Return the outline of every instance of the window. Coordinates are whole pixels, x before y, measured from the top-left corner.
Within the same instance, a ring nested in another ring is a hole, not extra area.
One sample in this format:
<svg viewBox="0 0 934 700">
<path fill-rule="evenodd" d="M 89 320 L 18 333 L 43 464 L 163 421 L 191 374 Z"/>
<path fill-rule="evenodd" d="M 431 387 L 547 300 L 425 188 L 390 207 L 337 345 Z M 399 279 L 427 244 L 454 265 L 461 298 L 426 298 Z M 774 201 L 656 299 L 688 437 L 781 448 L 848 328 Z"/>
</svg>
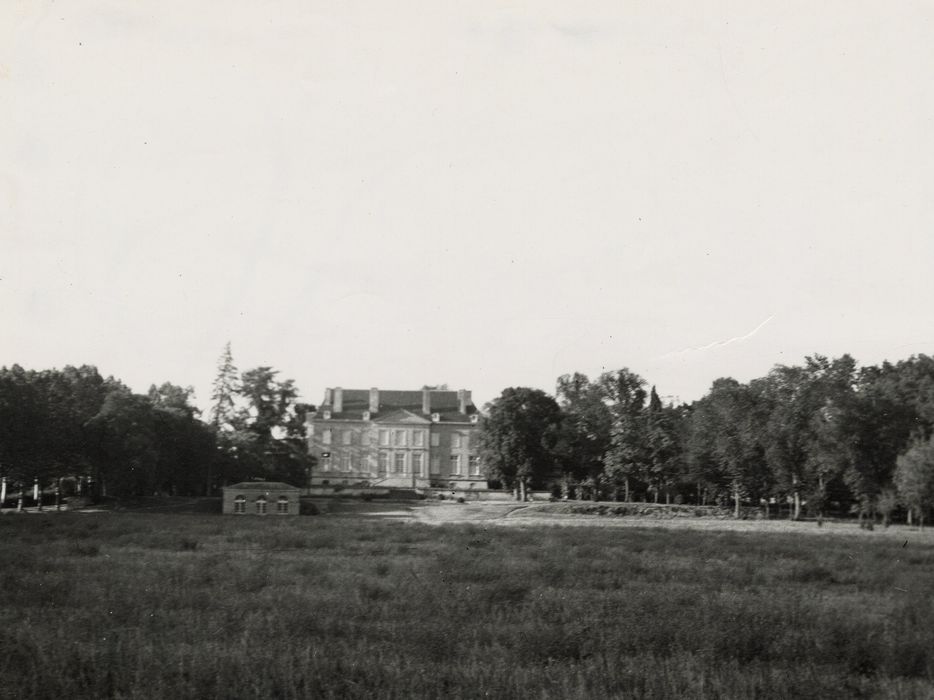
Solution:
<svg viewBox="0 0 934 700">
<path fill-rule="evenodd" d="M 378 457 L 378 469 L 380 474 L 386 474 L 388 470 L 388 464 L 389 462 L 388 453 L 384 451 L 380 451 Z"/>
<path fill-rule="evenodd" d="M 394 455 L 394 473 L 400 474 L 405 472 L 405 452 L 396 452 Z"/>
<path fill-rule="evenodd" d="M 431 462 L 430 466 L 432 474 L 440 474 L 441 469 L 440 468 L 440 456 L 431 456 Z"/>
<path fill-rule="evenodd" d="M 450 474 L 460 474 L 461 462 L 461 455 L 450 455 Z"/>
<path fill-rule="evenodd" d="M 282 514 L 288 514 L 289 510 L 289 500 L 287 496 L 280 496 L 277 501 L 277 513 Z"/>
<path fill-rule="evenodd" d="M 412 470 L 413 474 L 420 476 L 424 476 L 423 471 L 423 467 L 424 457 L 423 453 L 416 452 L 412 454 Z"/>
<path fill-rule="evenodd" d="M 403 430 L 394 430 L 393 442 L 394 446 L 398 447 L 402 447 L 406 446 L 407 442 L 407 431 Z"/>
<path fill-rule="evenodd" d="M 472 476 L 480 476 L 480 467 L 478 457 L 474 455 L 470 455 L 468 459 L 469 469 L 469 474 Z"/>
<path fill-rule="evenodd" d="M 330 445 L 332 437 L 332 430 L 330 428 L 322 430 L 322 443 L 326 445 Z"/>
<path fill-rule="evenodd" d="M 418 447 L 425 447 L 425 431 L 419 430 L 413 431 L 413 446 Z"/>
<path fill-rule="evenodd" d="M 353 434 L 351 430 L 344 430 L 342 433 L 342 441 L 344 445 L 350 445 L 352 442 L 352 436 Z"/>
<path fill-rule="evenodd" d="M 431 436 L 431 446 L 436 447 L 438 447 L 440 443 L 440 437 L 439 433 L 432 433 Z"/>
<path fill-rule="evenodd" d="M 267 514 L 267 501 L 265 496 L 260 496 L 255 500 L 256 512 L 259 514 Z"/>
<path fill-rule="evenodd" d="M 246 498 L 242 495 L 238 495 L 234 500 L 234 513 L 240 514 L 244 514 L 246 511 L 245 505 L 246 503 Z"/>
<path fill-rule="evenodd" d="M 343 471 L 351 471 L 353 467 L 352 462 L 352 456 L 349 452 L 342 454 Z"/>
<path fill-rule="evenodd" d="M 460 449 L 462 446 L 462 435 L 459 433 L 451 433 L 451 445 L 453 449 Z"/>
<path fill-rule="evenodd" d="M 330 471 L 331 467 L 331 458 L 330 453 L 326 452 L 321 454 L 321 463 L 323 471 Z"/>
<path fill-rule="evenodd" d="M 379 429 L 379 445 L 383 446 L 387 446 L 390 444 L 389 439 L 389 430 L 383 429 Z"/>
</svg>

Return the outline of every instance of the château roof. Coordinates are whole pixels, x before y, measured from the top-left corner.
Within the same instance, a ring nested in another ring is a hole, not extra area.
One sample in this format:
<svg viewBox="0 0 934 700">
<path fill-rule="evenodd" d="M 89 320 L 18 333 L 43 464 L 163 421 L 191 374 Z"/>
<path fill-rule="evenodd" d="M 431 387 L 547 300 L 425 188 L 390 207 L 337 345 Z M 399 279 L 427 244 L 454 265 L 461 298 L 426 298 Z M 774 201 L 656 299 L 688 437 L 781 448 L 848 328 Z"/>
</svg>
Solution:
<svg viewBox="0 0 934 700">
<path fill-rule="evenodd" d="M 471 398 L 470 391 L 465 391 L 465 412 L 461 413 L 458 390 L 428 390 L 430 395 L 430 413 L 426 414 L 422 410 L 423 390 L 380 390 L 378 394 L 379 401 L 378 412 L 370 415 L 372 420 L 388 419 L 389 415 L 403 411 L 430 419 L 430 414 L 438 413 L 442 422 L 468 422 L 478 411 Z M 363 412 L 369 411 L 370 389 L 342 389 L 342 411 L 338 413 L 334 412 L 332 402 L 333 390 L 328 390 L 318 412 L 319 416 L 322 410 L 332 410 L 332 419 L 343 419 L 360 420 Z"/>
</svg>

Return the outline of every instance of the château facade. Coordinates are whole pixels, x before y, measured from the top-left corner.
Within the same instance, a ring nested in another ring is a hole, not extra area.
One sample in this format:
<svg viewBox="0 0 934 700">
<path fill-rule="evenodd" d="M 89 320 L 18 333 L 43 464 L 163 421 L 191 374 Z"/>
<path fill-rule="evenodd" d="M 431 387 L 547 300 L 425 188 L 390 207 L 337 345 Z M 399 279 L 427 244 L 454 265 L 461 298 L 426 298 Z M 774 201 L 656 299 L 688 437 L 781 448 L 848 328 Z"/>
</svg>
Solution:
<svg viewBox="0 0 934 700">
<path fill-rule="evenodd" d="M 488 487 L 479 461 L 476 437 L 480 416 L 468 390 L 415 390 L 345 389 L 338 387 L 326 390 L 323 404 L 306 419 L 309 452 L 318 459 L 310 480 L 311 486 L 360 485 L 411 488 L 439 487 L 464 489 Z"/>
</svg>

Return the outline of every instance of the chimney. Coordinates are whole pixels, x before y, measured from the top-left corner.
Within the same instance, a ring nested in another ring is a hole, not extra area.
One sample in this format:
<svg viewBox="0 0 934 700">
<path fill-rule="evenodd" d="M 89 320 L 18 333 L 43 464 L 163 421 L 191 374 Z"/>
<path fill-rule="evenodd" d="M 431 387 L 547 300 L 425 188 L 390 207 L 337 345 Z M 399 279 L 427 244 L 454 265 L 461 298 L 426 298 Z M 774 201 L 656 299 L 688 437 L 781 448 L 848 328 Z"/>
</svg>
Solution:
<svg viewBox="0 0 934 700">
<path fill-rule="evenodd" d="M 332 408 L 334 413 L 341 413 L 343 409 L 343 403 L 342 388 L 338 387 L 333 389 L 333 401 Z"/>
<path fill-rule="evenodd" d="M 431 404 L 430 389 L 422 389 L 422 412 L 425 414 L 431 414 Z"/>
<path fill-rule="evenodd" d="M 374 387 L 369 390 L 369 411 L 372 415 L 379 411 L 379 392 L 378 388 Z"/>
<path fill-rule="evenodd" d="M 458 404 L 459 408 L 458 409 L 461 414 L 466 414 L 467 410 L 467 400 L 469 392 L 463 389 L 457 390 Z"/>
</svg>

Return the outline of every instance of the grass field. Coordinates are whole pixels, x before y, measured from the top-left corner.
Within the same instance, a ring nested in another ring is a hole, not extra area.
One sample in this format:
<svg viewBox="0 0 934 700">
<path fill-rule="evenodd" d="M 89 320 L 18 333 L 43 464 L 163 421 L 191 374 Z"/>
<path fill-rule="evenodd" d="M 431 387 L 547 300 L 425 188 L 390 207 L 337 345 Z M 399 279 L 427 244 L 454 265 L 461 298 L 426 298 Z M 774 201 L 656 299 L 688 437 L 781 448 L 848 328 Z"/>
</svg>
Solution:
<svg viewBox="0 0 934 700">
<path fill-rule="evenodd" d="M 344 515 L 275 519 L 132 513 L 60 514 L 0 516 L 0 693 L 4 697 L 243 698 L 600 698 L 775 698 L 934 697 L 934 545 L 892 537 L 828 536 L 681 529 L 487 525 L 483 523 L 429 525 Z"/>
</svg>

